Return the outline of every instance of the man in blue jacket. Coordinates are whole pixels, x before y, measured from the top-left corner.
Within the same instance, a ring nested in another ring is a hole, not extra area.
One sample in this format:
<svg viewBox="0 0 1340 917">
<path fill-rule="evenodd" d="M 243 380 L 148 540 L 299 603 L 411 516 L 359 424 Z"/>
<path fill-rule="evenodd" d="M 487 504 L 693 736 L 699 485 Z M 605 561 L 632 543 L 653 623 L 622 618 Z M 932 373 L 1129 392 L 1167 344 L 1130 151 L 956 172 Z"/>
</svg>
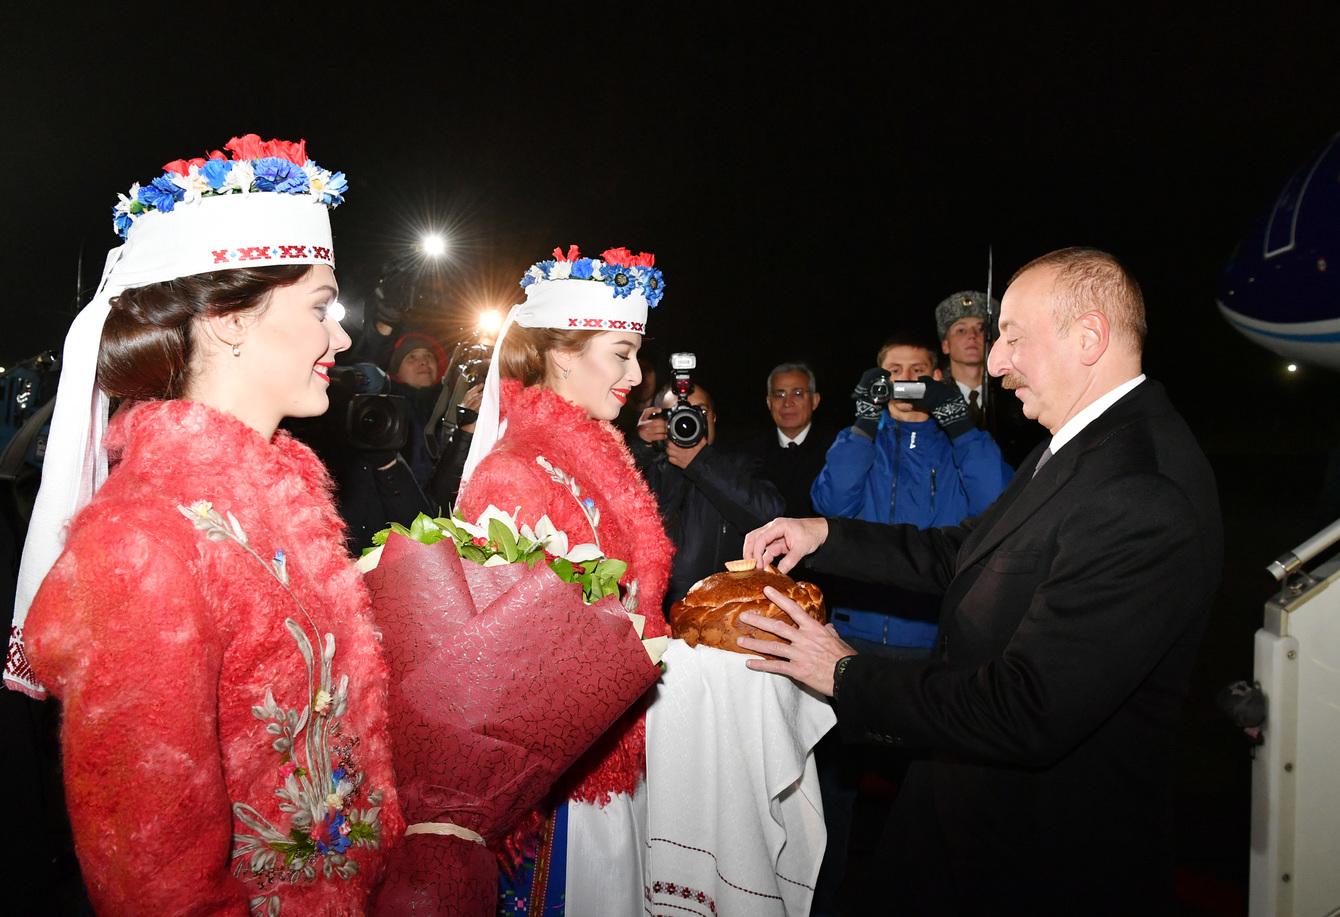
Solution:
<svg viewBox="0 0 1340 917">
<path fill-rule="evenodd" d="M 955 524 L 986 509 L 1005 488 L 1013 473 L 990 434 L 977 427 L 957 386 L 941 382 L 934 348 L 913 334 L 899 333 L 888 339 L 877 353 L 877 367 L 866 371 L 852 396 L 856 403 L 856 422 L 838 435 L 810 492 L 817 513 L 883 523 L 910 523 L 921 529 Z M 825 580 L 833 625 L 844 640 L 859 652 L 894 658 L 929 657 L 935 641 L 940 597 L 884 585 Z M 843 876 L 853 804 L 863 771 L 872 763 L 864 749 L 843 748 L 835 732 L 819 745 L 817 759 L 829 841 L 816 887 L 813 914 L 822 917 L 836 913 L 836 895 Z M 884 399 L 877 393 L 881 383 L 918 380 L 926 385 L 925 395 L 915 400 Z"/>
<path fill-rule="evenodd" d="M 887 340 L 877 355 L 878 367 L 866 371 L 852 396 L 856 403 L 856 421 L 829 447 L 824 467 L 811 488 L 812 505 L 819 514 L 884 523 L 908 523 L 924 528 L 953 525 L 984 510 L 1006 487 L 1013 473 L 989 434 L 977 428 L 956 385 L 942 383 L 933 348 L 912 334 L 900 333 Z M 862 651 L 893 657 L 926 656 L 934 644 L 939 598 L 900 591 L 853 590 L 830 597 L 835 627 L 845 640 L 865 641 Z M 870 394 L 878 380 L 913 381 L 920 379 L 926 384 L 925 396 L 915 401 L 891 399 L 884 406 Z"/>
</svg>

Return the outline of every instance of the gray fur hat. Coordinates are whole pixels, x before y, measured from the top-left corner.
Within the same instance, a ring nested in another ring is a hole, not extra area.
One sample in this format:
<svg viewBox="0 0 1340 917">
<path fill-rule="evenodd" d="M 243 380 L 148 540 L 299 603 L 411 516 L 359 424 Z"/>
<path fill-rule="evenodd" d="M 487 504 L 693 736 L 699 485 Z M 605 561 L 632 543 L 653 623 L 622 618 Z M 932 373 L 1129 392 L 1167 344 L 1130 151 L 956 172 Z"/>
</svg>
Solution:
<svg viewBox="0 0 1340 917">
<path fill-rule="evenodd" d="M 950 328 L 955 322 L 968 317 L 976 317 L 986 319 L 986 294 L 975 291 L 959 291 L 941 301 L 936 308 L 935 317 L 940 340 L 944 341 Z M 991 303 L 991 313 L 998 318 L 1000 307 L 999 301 L 992 296 Z"/>
</svg>

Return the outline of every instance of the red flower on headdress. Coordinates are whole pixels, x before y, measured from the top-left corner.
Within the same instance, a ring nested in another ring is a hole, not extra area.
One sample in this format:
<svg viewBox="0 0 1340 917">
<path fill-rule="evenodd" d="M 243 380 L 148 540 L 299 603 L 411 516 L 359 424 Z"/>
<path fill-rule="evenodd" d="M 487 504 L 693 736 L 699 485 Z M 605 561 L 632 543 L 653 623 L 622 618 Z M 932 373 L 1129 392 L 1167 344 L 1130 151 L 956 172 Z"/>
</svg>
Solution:
<svg viewBox="0 0 1340 917">
<path fill-rule="evenodd" d="M 577 245 L 571 245 L 565 258 L 561 248 L 556 247 L 553 251 L 555 260 L 560 261 L 574 262 L 580 258 L 579 249 Z"/>
<path fill-rule="evenodd" d="M 189 160 L 179 159 L 168 163 L 164 165 L 163 170 L 184 176 L 189 174 L 189 168 L 194 165 L 197 169 L 205 164 L 207 160 L 203 158 L 194 158 Z"/>
<path fill-rule="evenodd" d="M 299 140 L 297 143 L 275 139 L 265 144 L 268 156 L 284 159 L 300 166 L 305 164 L 307 160 L 305 148 L 305 140 Z"/>
<path fill-rule="evenodd" d="M 247 134 L 240 137 L 234 137 L 225 145 L 225 149 L 231 152 L 235 160 L 250 160 L 265 158 L 268 154 L 263 143 L 257 134 Z"/>
<path fill-rule="evenodd" d="M 615 249 L 609 249 L 603 252 L 601 256 L 605 263 L 614 266 L 620 266 L 625 267 L 631 265 L 632 253 L 627 249 L 622 247 Z"/>
<path fill-rule="evenodd" d="M 649 268 L 654 267 L 655 256 L 651 253 L 642 253 L 630 258 L 628 262 L 628 267 L 645 267 Z"/>
<path fill-rule="evenodd" d="M 233 153 L 234 160 L 251 160 L 274 157 L 283 159 L 301 166 L 306 163 L 305 139 L 295 142 L 276 140 L 262 142 L 257 134 L 247 134 L 240 137 L 233 137 L 224 148 Z"/>
</svg>

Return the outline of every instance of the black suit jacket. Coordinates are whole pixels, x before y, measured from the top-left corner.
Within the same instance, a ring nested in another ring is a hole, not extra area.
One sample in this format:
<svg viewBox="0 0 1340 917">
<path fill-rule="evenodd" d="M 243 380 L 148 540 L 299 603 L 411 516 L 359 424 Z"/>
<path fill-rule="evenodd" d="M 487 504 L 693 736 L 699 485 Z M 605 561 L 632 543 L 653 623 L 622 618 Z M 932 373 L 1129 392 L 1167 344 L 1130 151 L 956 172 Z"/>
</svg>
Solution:
<svg viewBox="0 0 1340 917">
<path fill-rule="evenodd" d="M 837 435 L 835 431 L 813 424 L 803 443 L 793 448 L 783 448 L 778 442 L 777 427 L 769 427 L 768 431 L 741 444 L 738 450 L 758 460 L 761 475 L 776 486 L 785 499 L 784 516 L 799 518 L 813 517 L 815 513 L 810 497 L 810 489 L 824 465 L 827 452 Z"/>
<path fill-rule="evenodd" d="M 1158 384 L 1147 379 L 1091 423 L 1032 477 L 1043 447 L 1034 450 L 1003 495 L 981 515 L 956 527 L 927 530 L 830 518 L 830 536 L 811 561 L 817 568 L 943 594 L 937 659 L 921 662 L 855 657 L 844 666 L 833 700 L 845 738 L 924 749 L 930 757 L 913 765 L 895 805 L 888 836 L 901 877 L 892 893 L 907 896 L 910 913 L 1163 914 L 1173 909 L 1170 794 L 1175 736 L 1187 681 L 1222 565 L 1222 528 L 1213 474 L 1191 433 Z"/>
</svg>

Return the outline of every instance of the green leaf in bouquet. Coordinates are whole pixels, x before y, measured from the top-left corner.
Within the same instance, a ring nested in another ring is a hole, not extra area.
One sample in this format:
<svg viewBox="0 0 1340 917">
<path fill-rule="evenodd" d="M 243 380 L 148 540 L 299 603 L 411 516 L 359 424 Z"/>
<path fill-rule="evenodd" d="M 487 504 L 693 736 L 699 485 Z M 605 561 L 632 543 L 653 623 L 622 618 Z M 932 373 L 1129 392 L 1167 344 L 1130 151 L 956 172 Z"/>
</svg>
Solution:
<svg viewBox="0 0 1340 917">
<path fill-rule="evenodd" d="M 599 561 L 596 565 L 596 575 L 610 578 L 616 583 L 621 579 L 627 569 L 627 563 L 621 560 L 611 558 L 607 558 Z"/>
<path fill-rule="evenodd" d="M 489 521 L 489 538 L 497 547 L 498 551 L 509 563 L 518 560 L 520 555 L 516 541 L 510 530 L 501 520 L 494 518 Z"/>
<path fill-rule="evenodd" d="M 472 536 L 462 528 L 456 524 L 456 521 L 449 517 L 439 517 L 433 521 L 437 526 L 451 535 L 456 542 L 458 546 L 472 541 Z"/>
<path fill-rule="evenodd" d="M 488 560 L 493 554 L 480 546 L 472 543 L 457 544 L 457 549 L 460 556 L 464 559 L 478 564 L 482 564 Z"/>
<path fill-rule="evenodd" d="M 433 519 L 424 513 L 420 513 L 412 523 L 409 532 L 409 537 L 425 545 L 434 544 L 448 536 L 437 525 Z"/>
<path fill-rule="evenodd" d="M 564 558 L 559 557 L 548 564 L 558 577 L 565 582 L 571 583 L 577 581 L 577 576 L 573 564 Z"/>
<path fill-rule="evenodd" d="M 381 546 L 385 544 L 390 533 L 394 532 L 405 537 L 412 537 L 410 530 L 400 523 L 395 522 L 391 522 L 388 528 L 382 530 L 374 534 L 372 541 L 374 546 Z"/>
</svg>

